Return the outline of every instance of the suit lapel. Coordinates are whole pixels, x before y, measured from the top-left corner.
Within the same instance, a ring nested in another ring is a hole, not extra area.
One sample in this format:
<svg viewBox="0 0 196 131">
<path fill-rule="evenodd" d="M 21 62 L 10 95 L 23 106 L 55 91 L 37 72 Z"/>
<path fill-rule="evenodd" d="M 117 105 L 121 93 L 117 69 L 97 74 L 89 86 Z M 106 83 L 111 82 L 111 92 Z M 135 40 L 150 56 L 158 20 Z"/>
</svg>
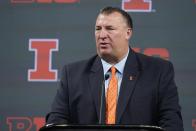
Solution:
<svg viewBox="0 0 196 131">
<path fill-rule="evenodd" d="M 90 71 L 89 78 L 90 87 L 92 95 L 96 110 L 97 114 L 97 118 L 99 119 L 100 108 L 101 98 L 101 92 L 103 77 L 103 70 L 100 58 L 98 57 L 97 56 L 92 66 Z"/>
<path fill-rule="evenodd" d="M 139 75 L 138 62 L 136 56 L 136 55 L 130 48 L 130 50 L 125 66 L 122 81 L 119 95 L 117 109 L 117 116 L 116 123 L 119 124 L 121 118 L 123 113 L 125 110 L 127 105 L 130 100 L 131 96 L 134 91 L 135 85 Z"/>
</svg>

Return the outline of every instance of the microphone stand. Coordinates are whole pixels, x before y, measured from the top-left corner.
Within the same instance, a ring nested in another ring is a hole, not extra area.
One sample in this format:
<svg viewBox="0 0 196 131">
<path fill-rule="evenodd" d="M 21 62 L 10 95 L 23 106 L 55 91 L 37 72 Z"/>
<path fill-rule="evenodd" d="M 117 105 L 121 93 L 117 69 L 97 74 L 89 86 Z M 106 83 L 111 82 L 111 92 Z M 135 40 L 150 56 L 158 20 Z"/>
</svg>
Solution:
<svg viewBox="0 0 196 131">
<path fill-rule="evenodd" d="M 105 81 L 108 80 L 108 79 L 110 76 L 107 72 L 104 77 L 104 80 L 102 81 L 101 92 L 101 102 L 100 106 L 99 119 L 99 124 L 101 124 L 103 111 L 102 112 L 104 100 L 105 94 L 104 96 L 105 92 Z"/>
</svg>

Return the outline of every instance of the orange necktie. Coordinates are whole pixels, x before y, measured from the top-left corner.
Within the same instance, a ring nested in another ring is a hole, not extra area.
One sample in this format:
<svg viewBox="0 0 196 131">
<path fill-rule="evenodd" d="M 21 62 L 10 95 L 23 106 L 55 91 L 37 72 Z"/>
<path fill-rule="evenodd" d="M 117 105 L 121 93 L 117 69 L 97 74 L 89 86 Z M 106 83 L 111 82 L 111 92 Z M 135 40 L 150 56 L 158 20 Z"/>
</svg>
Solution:
<svg viewBox="0 0 196 131">
<path fill-rule="evenodd" d="M 116 69 L 113 65 L 111 68 L 111 79 L 109 83 L 108 90 L 107 88 L 106 103 L 106 124 L 115 124 L 116 114 L 117 97 L 118 85 L 118 81 L 116 75 Z"/>
</svg>

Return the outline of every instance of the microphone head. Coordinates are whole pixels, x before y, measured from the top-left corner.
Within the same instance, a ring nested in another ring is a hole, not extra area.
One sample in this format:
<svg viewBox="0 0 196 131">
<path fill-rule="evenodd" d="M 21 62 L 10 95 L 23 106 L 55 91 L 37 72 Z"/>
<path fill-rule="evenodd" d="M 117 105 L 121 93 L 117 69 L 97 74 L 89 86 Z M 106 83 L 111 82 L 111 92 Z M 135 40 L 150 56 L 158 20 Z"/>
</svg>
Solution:
<svg viewBox="0 0 196 131">
<path fill-rule="evenodd" d="M 106 79 L 107 81 L 110 76 L 109 73 L 106 73 L 104 77 L 105 81 Z"/>
</svg>

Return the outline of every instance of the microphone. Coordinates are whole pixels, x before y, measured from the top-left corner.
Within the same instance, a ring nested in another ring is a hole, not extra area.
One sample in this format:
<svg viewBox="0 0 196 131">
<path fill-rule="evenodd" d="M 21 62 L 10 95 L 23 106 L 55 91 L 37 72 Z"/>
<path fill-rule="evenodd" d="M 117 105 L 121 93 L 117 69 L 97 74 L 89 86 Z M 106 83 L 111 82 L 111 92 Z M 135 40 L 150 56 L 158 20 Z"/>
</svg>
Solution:
<svg viewBox="0 0 196 131">
<path fill-rule="evenodd" d="M 103 81 L 105 82 L 106 79 L 107 81 L 110 76 L 109 73 L 106 73 L 104 77 L 105 80 Z"/>
<path fill-rule="evenodd" d="M 109 76 L 110 77 L 109 73 L 106 73 L 104 76 L 104 80 L 102 81 L 101 90 L 101 101 L 100 108 L 99 112 L 100 110 L 99 115 L 99 124 L 101 124 L 102 116 L 103 112 L 102 111 L 104 99 L 105 95 L 104 97 L 105 91 L 105 81 L 108 80 Z"/>
</svg>

